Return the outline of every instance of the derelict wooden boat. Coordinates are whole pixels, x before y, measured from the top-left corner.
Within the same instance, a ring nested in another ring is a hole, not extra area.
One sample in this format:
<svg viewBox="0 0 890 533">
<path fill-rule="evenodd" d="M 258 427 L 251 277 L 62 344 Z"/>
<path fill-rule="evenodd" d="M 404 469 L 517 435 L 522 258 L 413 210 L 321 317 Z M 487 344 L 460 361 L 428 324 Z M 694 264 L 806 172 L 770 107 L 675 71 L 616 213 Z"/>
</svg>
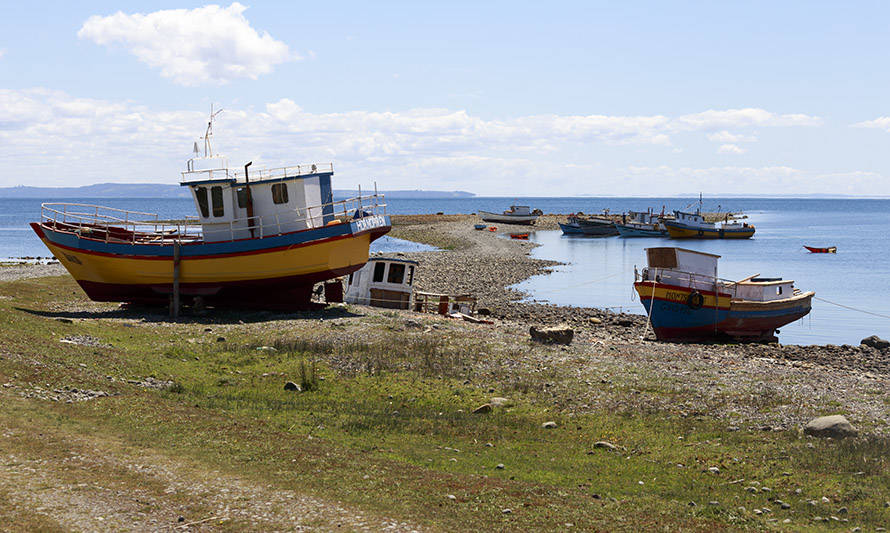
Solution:
<svg viewBox="0 0 890 533">
<path fill-rule="evenodd" d="M 804 245 L 805 249 L 812 253 L 836 253 L 837 249 L 835 246 L 819 248 L 815 247 L 812 247 Z"/>
<path fill-rule="evenodd" d="M 777 329 L 810 313 L 814 291 L 803 292 L 793 287 L 793 280 L 752 276 L 739 281 L 723 280 L 717 277 L 717 261 L 720 256 L 678 248 L 648 248 L 648 266 L 636 278 L 634 286 L 647 313 L 658 340 L 701 340 L 725 338 L 774 342 Z"/>
<path fill-rule="evenodd" d="M 185 221 L 164 221 L 152 214 L 84 204 L 43 203 L 40 222 L 30 223 L 33 230 L 93 301 L 154 303 L 167 301 L 176 288 L 183 298 L 200 297 L 210 304 L 249 305 L 253 307 L 303 307 L 309 303 L 314 283 L 353 273 L 367 263 L 370 243 L 392 228 L 381 196 L 374 195 L 331 203 L 332 165 L 309 165 L 256 171 L 249 180 L 247 164 L 243 174 L 229 169 L 224 159 L 209 149 L 212 120 L 205 135 L 205 156 L 190 159 L 180 184 L 190 188 L 199 216 Z"/>
</svg>

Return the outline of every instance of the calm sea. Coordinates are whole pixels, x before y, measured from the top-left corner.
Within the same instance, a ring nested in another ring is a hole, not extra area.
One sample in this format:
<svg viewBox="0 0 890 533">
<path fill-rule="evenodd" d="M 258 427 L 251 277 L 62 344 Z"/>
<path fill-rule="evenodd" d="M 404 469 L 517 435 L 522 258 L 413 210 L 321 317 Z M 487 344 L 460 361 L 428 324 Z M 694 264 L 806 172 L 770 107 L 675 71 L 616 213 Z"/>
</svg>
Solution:
<svg viewBox="0 0 890 533">
<path fill-rule="evenodd" d="M 834 199 L 733 199 L 706 200 L 705 210 L 743 211 L 757 227 L 757 234 L 749 241 L 671 241 L 667 239 L 641 238 L 636 239 L 568 237 L 557 231 L 533 231 L 531 239 L 543 245 L 532 252 L 533 256 L 565 262 L 550 275 L 534 277 L 518 285 L 536 300 L 563 305 L 603 307 L 643 314 L 643 309 L 632 293 L 633 268 L 645 266 L 644 248 L 676 245 L 722 255 L 719 266 L 722 278 L 736 279 L 757 273 L 767 276 L 795 279 L 799 289 L 815 290 L 818 297 L 809 316 L 781 329 L 780 340 L 789 344 L 857 344 L 863 337 L 874 334 L 890 338 L 890 319 L 871 315 L 866 312 L 890 316 L 890 264 L 884 257 L 890 247 L 890 200 Z M 651 207 L 657 211 L 684 208 L 697 201 L 690 198 L 485 198 L 462 199 L 388 200 L 390 214 L 437 213 L 467 213 L 482 210 L 500 211 L 517 202 L 552 213 L 642 210 Z M 176 218 L 195 213 L 191 199 L 91 199 L 0 199 L 0 257 L 47 256 L 47 252 L 27 224 L 39 218 L 41 201 L 60 201 L 94 203 L 120 208 L 158 213 L 163 218 Z M 838 246 L 838 254 L 808 254 L 803 246 Z M 385 248 L 395 250 L 401 244 L 390 242 Z M 838 307 L 829 301 L 852 308 Z"/>
</svg>

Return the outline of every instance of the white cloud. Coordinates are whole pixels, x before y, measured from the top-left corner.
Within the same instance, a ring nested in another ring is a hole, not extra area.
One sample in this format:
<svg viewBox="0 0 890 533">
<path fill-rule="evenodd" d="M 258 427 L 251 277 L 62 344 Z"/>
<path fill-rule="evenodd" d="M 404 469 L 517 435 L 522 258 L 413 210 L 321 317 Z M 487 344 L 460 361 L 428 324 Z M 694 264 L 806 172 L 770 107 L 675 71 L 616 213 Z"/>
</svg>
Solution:
<svg viewBox="0 0 890 533">
<path fill-rule="evenodd" d="M 677 129 L 682 130 L 687 128 L 691 130 L 710 130 L 755 127 L 819 126 L 823 123 L 821 118 L 803 114 L 775 114 L 759 108 L 744 108 L 746 109 L 711 110 L 679 117 L 676 122 Z"/>
<path fill-rule="evenodd" d="M 726 143 L 753 142 L 757 140 L 755 136 L 742 134 L 735 134 L 725 130 L 707 134 L 707 138 L 713 142 Z"/>
<path fill-rule="evenodd" d="M 740 154 L 745 153 L 746 150 L 734 144 L 722 144 L 718 149 L 718 153 L 736 154 Z"/>
<path fill-rule="evenodd" d="M 0 49 L 0 58 L 4 57 L 7 51 L 5 50 L 7 49 Z"/>
<path fill-rule="evenodd" d="M 214 4 L 194 9 L 162 10 L 147 14 L 127 14 L 119 12 L 109 16 L 90 16 L 79 30 L 78 37 L 106 46 L 121 45 L 143 62 L 154 68 L 159 68 L 163 76 L 183 85 L 192 86 L 207 83 L 220 84 L 243 78 L 257 79 L 261 75 L 270 73 L 276 65 L 299 58 L 283 42 L 276 40 L 266 32 L 258 33 L 243 15 L 246 7 L 236 2 L 224 9 Z"/>
<path fill-rule="evenodd" d="M 852 125 L 853 127 L 870 128 L 882 129 L 886 131 L 890 132 L 890 117 L 883 116 L 872 120 L 860 122 Z"/>
<path fill-rule="evenodd" d="M 598 183 L 616 185 L 629 194 L 671 194 L 686 181 L 660 170 L 647 179 L 629 172 L 627 183 L 614 177 L 615 162 L 608 168 L 597 164 L 603 152 L 620 161 L 623 153 L 636 160 L 647 153 L 656 157 L 677 157 L 672 137 L 680 126 L 689 134 L 689 123 L 671 116 L 534 115 L 495 120 L 482 118 L 462 110 L 428 108 L 394 112 L 348 111 L 336 113 L 312 113 L 289 99 L 281 99 L 256 108 L 225 104 L 214 131 L 214 147 L 228 156 L 233 167 L 252 159 L 256 166 L 334 161 L 340 188 L 376 180 L 385 188 L 465 189 L 482 194 L 582 194 Z M 22 90 L 0 90 L 0 164 L 17 170 L 0 176 L 0 187 L 20 184 L 67 185 L 113 181 L 129 182 L 146 181 L 175 183 L 196 139 L 206 127 L 206 110 L 160 111 L 132 103 L 73 97 L 63 92 L 37 88 Z M 772 184 L 767 179 L 761 185 L 771 191 Z"/>
</svg>

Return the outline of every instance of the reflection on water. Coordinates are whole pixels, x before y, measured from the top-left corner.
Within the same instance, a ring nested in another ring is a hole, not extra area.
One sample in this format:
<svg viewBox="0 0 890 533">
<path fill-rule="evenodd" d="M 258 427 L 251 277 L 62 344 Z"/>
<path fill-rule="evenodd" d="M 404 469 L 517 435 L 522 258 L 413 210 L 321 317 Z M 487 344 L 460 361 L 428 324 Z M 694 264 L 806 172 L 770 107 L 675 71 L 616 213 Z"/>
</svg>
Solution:
<svg viewBox="0 0 890 533">
<path fill-rule="evenodd" d="M 845 213 L 846 220 L 857 229 L 852 234 L 836 225 L 825 224 L 824 214 L 813 214 L 802 217 L 798 214 L 773 212 L 751 214 L 751 221 L 757 225 L 757 233 L 752 240 L 679 241 L 663 238 L 597 238 L 565 236 L 559 231 L 535 231 L 530 239 L 542 245 L 531 252 L 534 257 L 559 261 L 567 264 L 555 267 L 552 274 L 534 277 L 517 285 L 518 289 L 529 293 L 531 298 L 561 305 L 597 307 L 644 314 L 644 310 L 632 288 L 634 269 L 646 266 L 645 247 L 676 246 L 721 255 L 719 266 L 721 278 L 740 279 L 754 274 L 795 280 L 795 286 L 803 290 L 814 290 L 819 298 L 876 313 L 890 314 L 887 301 L 887 280 L 890 275 L 890 268 L 882 258 L 889 239 L 881 218 L 871 213 Z M 810 315 L 781 329 L 779 339 L 785 344 L 858 344 L 862 338 L 874 334 L 887 338 L 890 334 L 890 320 L 838 307 L 815 299 Z M 810 254 L 803 250 L 802 243 L 817 246 L 838 245 L 838 254 Z"/>
</svg>

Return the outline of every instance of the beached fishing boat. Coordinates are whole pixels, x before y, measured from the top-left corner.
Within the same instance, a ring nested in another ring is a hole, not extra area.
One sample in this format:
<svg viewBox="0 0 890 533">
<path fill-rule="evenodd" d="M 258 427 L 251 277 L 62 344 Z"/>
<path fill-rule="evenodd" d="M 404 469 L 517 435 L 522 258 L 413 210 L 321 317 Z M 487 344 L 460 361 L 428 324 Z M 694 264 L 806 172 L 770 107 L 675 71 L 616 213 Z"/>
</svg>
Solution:
<svg viewBox="0 0 890 533">
<path fill-rule="evenodd" d="M 169 297 L 200 298 L 206 303 L 244 305 L 259 307 L 303 307 L 310 302 L 313 284 L 357 271 L 368 261 L 369 243 L 391 230 L 382 195 L 361 196 L 342 201 L 332 202 L 332 165 L 306 165 L 249 171 L 249 162 L 241 173 L 229 168 L 224 156 L 214 155 L 210 143 L 213 113 L 204 137 L 204 155 L 190 158 L 179 182 L 190 190 L 199 216 L 179 221 L 160 220 L 157 215 L 84 204 L 43 203 L 40 222 L 31 223 L 32 228 L 93 301 L 154 303 L 168 301 Z"/>
<path fill-rule="evenodd" d="M 530 206 L 522 206 L 512 205 L 510 209 L 501 213 L 495 213 L 479 210 L 478 212 L 483 221 L 490 222 L 526 225 L 533 225 L 537 219 L 542 214 L 539 210 L 531 211 Z"/>
<path fill-rule="evenodd" d="M 510 236 L 511 239 L 524 240 L 528 240 L 529 238 L 529 233 L 511 233 Z"/>
<path fill-rule="evenodd" d="M 622 217 L 622 222 L 614 222 L 615 226 L 618 232 L 621 237 L 664 237 L 668 236 L 667 230 L 662 221 L 663 216 L 650 212 L 638 212 L 630 211 Z"/>
<path fill-rule="evenodd" d="M 634 286 L 646 311 L 657 338 L 661 340 L 697 340 L 719 338 L 765 341 L 775 341 L 777 329 L 810 313 L 813 291 L 803 292 L 793 286 L 793 280 L 752 276 L 739 281 L 724 280 L 718 277 L 717 263 L 720 256 L 678 248 L 648 248 L 647 252 L 648 266 L 639 273 L 635 272 Z"/>
<path fill-rule="evenodd" d="M 477 230 L 482 230 L 486 229 L 487 225 L 485 224 L 474 224 L 474 229 Z"/>
<path fill-rule="evenodd" d="M 834 246 L 828 247 L 812 247 L 804 245 L 803 247 L 807 250 L 812 253 L 836 253 L 838 249 Z"/>
</svg>

